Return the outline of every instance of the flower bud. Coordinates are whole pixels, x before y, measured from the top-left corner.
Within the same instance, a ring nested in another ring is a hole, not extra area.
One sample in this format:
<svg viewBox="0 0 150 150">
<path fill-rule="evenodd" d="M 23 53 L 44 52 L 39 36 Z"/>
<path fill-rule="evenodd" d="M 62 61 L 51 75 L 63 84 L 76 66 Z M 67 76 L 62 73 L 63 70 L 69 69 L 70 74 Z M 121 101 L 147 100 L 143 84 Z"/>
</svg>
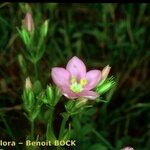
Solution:
<svg viewBox="0 0 150 150">
<path fill-rule="evenodd" d="M 100 87 L 98 90 L 96 90 L 99 94 L 103 94 L 110 90 L 114 84 L 114 82 L 109 82 L 107 83 L 106 83 L 101 86 Z"/>
<path fill-rule="evenodd" d="M 41 37 L 45 37 L 47 35 L 48 29 L 48 20 L 45 20 L 45 21 L 42 26 L 41 29 Z"/>
<path fill-rule="evenodd" d="M 26 110 L 26 111 L 30 111 L 31 108 L 34 103 L 34 94 L 32 90 L 32 85 L 31 81 L 29 77 L 27 77 L 25 83 L 25 88 L 23 92 L 23 96 L 24 106 Z"/>
<path fill-rule="evenodd" d="M 34 100 L 34 95 L 32 91 L 28 91 L 27 93 L 26 91 L 26 101 L 28 105 L 28 107 L 32 107 Z"/>
<path fill-rule="evenodd" d="M 24 104 L 24 107 L 27 112 L 30 112 L 32 107 L 34 104 L 34 97 L 35 99 L 34 94 L 32 90 L 24 90 L 23 92 L 23 96 L 22 96 Z"/>
<path fill-rule="evenodd" d="M 50 101 L 54 98 L 54 97 L 53 93 L 54 95 L 52 87 L 48 85 L 46 91 L 46 93 L 48 101 Z M 50 103 L 51 103 L 52 102 L 50 102 Z"/>
<path fill-rule="evenodd" d="M 27 89 L 27 90 L 32 88 L 32 84 L 30 79 L 31 78 L 27 77 L 25 83 L 25 89 Z"/>
<path fill-rule="evenodd" d="M 40 93 L 37 97 L 38 100 L 44 102 L 42 103 L 48 104 L 47 98 L 45 92 L 46 91 L 44 91 L 40 92 Z"/>
<path fill-rule="evenodd" d="M 34 30 L 34 23 L 31 13 L 28 12 L 25 17 L 25 22 L 24 20 L 26 30 L 29 32 L 33 32 Z"/>
<path fill-rule="evenodd" d="M 61 95 L 61 94 L 60 90 L 56 87 L 51 87 L 53 86 L 48 85 L 46 90 L 46 94 L 47 104 L 48 104 L 53 107 L 57 104 L 60 99 Z"/>
<path fill-rule="evenodd" d="M 104 81 L 107 77 L 110 71 L 111 67 L 108 65 L 105 67 L 104 68 L 102 71 L 102 76 L 101 80 Z"/>
<path fill-rule="evenodd" d="M 72 100 L 68 101 L 66 105 L 65 106 L 66 109 L 69 114 L 72 115 L 80 113 L 85 107 L 87 102 L 87 99 L 83 98 L 76 100 Z"/>
<path fill-rule="evenodd" d="M 88 100 L 85 98 L 81 98 L 78 100 L 77 101 L 75 105 L 75 107 L 79 108 L 85 105 L 86 104 Z"/>
<path fill-rule="evenodd" d="M 73 100 L 69 100 L 71 101 L 68 101 L 66 105 L 65 106 L 65 107 L 67 111 L 67 112 L 72 113 L 74 111 L 72 111 L 75 107 L 74 108 L 75 104 L 75 101 Z"/>
<path fill-rule="evenodd" d="M 104 83 L 102 80 L 102 84 L 100 81 L 100 83 L 96 88 L 96 92 L 100 94 L 101 95 L 105 93 L 111 89 L 115 84 L 116 83 L 113 76 L 112 76 L 109 78 L 105 79 Z"/>
</svg>

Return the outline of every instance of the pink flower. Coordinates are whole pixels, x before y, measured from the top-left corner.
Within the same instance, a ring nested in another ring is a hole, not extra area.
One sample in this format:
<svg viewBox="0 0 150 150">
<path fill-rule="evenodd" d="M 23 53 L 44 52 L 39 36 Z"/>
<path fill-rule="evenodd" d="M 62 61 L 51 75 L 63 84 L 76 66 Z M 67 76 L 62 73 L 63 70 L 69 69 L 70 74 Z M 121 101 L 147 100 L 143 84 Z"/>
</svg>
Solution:
<svg viewBox="0 0 150 150">
<path fill-rule="evenodd" d="M 120 150 L 135 150 L 131 147 L 126 147 L 122 149 Z"/>
<path fill-rule="evenodd" d="M 34 31 L 34 23 L 31 13 L 28 12 L 25 17 L 25 26 L 27 30 L 27 31 L 31 32 Z"/>
<path fill-rule="evenodd" d="M 87 72 L 86 71 L 86 67 L 82 60 L 75 56 L 71 59 L 70 59 L 66 67 L 66 70 L 65 68 L 57 67 L 52 68 L 52 78 L 55 84 L 60 88 L 63 95 L 70 99 L 81 98 L 81 97 L 91 99 L 95 99 L 99 96 L 97 92 L 91 91 L 91 90 L 96 87 L 96 85 L 100 82 L 101 78 L 101 71 L 99 70 L 91 70 Z"/>
</svg>

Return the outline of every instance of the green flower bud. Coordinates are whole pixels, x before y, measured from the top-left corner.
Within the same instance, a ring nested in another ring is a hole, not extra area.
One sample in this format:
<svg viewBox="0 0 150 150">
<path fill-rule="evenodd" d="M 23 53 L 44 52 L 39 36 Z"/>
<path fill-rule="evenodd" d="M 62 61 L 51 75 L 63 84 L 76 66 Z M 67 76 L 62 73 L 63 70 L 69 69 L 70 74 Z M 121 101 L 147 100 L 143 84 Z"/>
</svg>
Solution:
<svg viewBox="0 0 150 150">
<path fill-rule="evenodd" d="M 27 48 L 30 49 L 30 47 L 33 42 L 32 43 L 33 39 L 34 27 L 34 22 L 32 16 L 30 12 L 27 12 L 25 18 L 22 22 L 22 26 L 21 30 L 17 28 L 18 31 L 20 36 L 22 39 Z"/>
<path fill-rule="evenodd" d="M 65 106 L 66 109 L 68 113 L 72 113 L 74 110 L 73 110 L 75 107 L 75 100 L 69 100 Z"/>
<path fill-rule="evenodd" d="M 27 96 L 29 106 L 32 106 L 34 102 L 34 95 L 32 91 L 28 91 Z"/>
<path fill-rule="evenodd" d="M 81 99 L 75 100 L 71 100 L 67 102 L 67 105 L 66 103 L 65 107 L 67 111 L 70 115 L 78 114 L 79 113 L 86 107 L 87 99 L 83 98 Z"/>
<path fill-rule="evenodd" d="M 79 108 L 83 106 L 87 103 L 88 100 L 85 98 L 81 98 L 77 100 L 75 106 L 77 108 Z"/>
<path fill-rule="evenodd" d="M 23 41 L 27 48 L 28 47 L 29 48 L 30 47 L 32 38 L 31 37 L 29 34 L 30 33 L 26 30 L 24 29 L 26 28 L 22 27 L 22 30 L 20 30 L 17 28 L 18 31 L 20 36 L 21 37 Z"/>
<path fill-rule="evenodd" d="M 105 93 L 109 90 L 114 86 L 115 82 L 113 77 L 109 77 L 111 78 L 105 80 L 105 82 L 103 82 L 103 83 L 98 85 L 96 88 L 96 92 L 100 94 L 104 94 Z"/>
<path fill-rule="evenodd" d="M 46 91 L 44 91 L 40 92 L 40 93 L 37 97 L 38 100 L 44 102 L 42 103 L 48 104 L 47 98 L 45 92 Z"/>
<path fill-rule="evenodd" d="M 25 83 L 25 88 L 23 92 L 23 98 L 24 106 L 27 112 L 28 111 L 32 111 L 30 110 L 33 105 L 34 105 L 34 101 L 35 97 L 32 89 L 32 85 L 31 81 L 29 77 L 27 77 Z"/>
<path fill-rule="evenodd" d="M 42 26 L 41 29 L 41 37 L 43 37 L 43 38 L 47 35 L 48 29 L 48 22 L 50 21 L 46 20 L 45 21 Z"/>
<path fill-rule="evenodd" d="M 60 99 L 61 95 L 60 89 L 56 87 L 52 87 L 51 85 L 48 85 L 46 90 L 46 94 L 47 102 L 49 105 L 53 107 L 56 106 L 56 105 Z"/>
<path fill-rule="evenodd" d="M 30 112 L 28 111 L 31 111 L 31 108 L 34 104 L 34 97 L 35 99 L 34 94 L 32 91 L 33 90 L 27 89 L 25 89 L 23 93 L 23 97 L 24 107 L 26 110 L 26 111 Z"/>
<path fill-rule="evenodd" d="M 54 95 L 52 94 L 54 94 L 53 91 L 52 87 L 48 85 L 46 91 L 47 99 L 49 99 L 51 101 L 52 100 Z"/>
</svg>

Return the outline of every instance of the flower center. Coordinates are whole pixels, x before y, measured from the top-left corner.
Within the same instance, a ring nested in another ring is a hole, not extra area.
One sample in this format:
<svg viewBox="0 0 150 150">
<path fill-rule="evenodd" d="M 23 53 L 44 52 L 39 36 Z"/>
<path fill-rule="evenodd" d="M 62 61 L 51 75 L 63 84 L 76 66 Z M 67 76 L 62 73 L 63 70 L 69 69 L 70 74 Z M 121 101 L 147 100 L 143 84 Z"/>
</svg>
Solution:
<svg viewBox="0 0 150 150">
<path fill-rule="evenodd" d="M 72 77 L 70 81 L 71 85 L 70 84 L 70 88 L 73 92 L 78 93 L 83 91 L 84 87 L 88 82 L 87 80 L 83 78 L 79 80 L 81 81 L 78 83 L 76 77 Z"/>
</svg>

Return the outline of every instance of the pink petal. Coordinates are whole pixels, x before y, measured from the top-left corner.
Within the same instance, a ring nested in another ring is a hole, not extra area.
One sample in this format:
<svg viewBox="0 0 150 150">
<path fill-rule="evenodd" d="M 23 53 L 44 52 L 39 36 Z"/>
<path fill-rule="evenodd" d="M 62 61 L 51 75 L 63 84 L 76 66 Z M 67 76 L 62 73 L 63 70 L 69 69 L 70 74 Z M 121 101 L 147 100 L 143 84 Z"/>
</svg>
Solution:
<svg viewBox="0 0 150 150">
<path fill-rule="evenodd" d="M 25 26 L 28 31 L 31 32 L 34 30 L 34 23 L 31 13 L 28 12 L 25 17 Z"/>
<path fill-rule="evenodd" d="M 82 97 L 87 98 L 91 100 L 94 100 L 100 95 L 95 92 L 91 91 L 84 91 L 79 94 L 81 98 Z"/>
<path fill-rule="evenodd" d="M 86 90 L 90 90 L 94 88 L 99 82 L 101 78 L 101 72 L 98 70 L 92 70 L 88 72 L 87 71 L 86 77 L 84 78 L 86 78 L 88 82 L 84 89 Z"/>
<path fill-rule="evenodd" d="M 70 72 L 72 76 L 74 76 L 79 80 L 81 79 L 79 78 L 85 77 L 86 73 L 86 67 L 82 60 L 81 60 L 77 57 L 75 56 L 71 59 L 70 59 L 66 67 L 66 69 Z"/>
<path fill-rule="evenodd" d="M 52 74 L 51 72 L 52 78 L 53 80 L 56 85 L 60 87 L 63 86 L 69 86 L 70 74 L 66 69 L 59 67 L 55 67 L 53 68 L 52 69 Z"/>
<path fill-rule="evenodd" d="M 70 90 L 70 88 L 66 86 L 62 86 L 64 87 L 61 87 L 61 91 L 64 96 L 70 99 L 74 99 L 78 97 L 78 95 Z"/>
</svg>

